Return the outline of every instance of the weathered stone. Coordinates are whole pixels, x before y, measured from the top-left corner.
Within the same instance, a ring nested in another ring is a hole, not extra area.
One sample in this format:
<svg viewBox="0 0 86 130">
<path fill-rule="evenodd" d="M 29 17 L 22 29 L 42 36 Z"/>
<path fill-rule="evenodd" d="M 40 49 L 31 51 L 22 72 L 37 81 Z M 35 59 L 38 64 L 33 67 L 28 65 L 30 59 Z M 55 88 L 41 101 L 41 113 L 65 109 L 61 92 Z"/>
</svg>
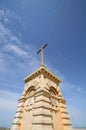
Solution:
<svg viewBox="0 0 86 130">
<path fill-rule="evenodd" d="M 11 129 L 12 130 L 72 130 L 72 128 L 66 105 L 66 102 L 62 96 L 59 86 L 60 81 L 55 75 L 48 71 L 46 67 L 42 66 L 40 66 L 37 70 L 30 75 L 28 76 L 24 79 L 25 85 L 24 91 L 23 91 L 22 95 L 18 101 L 19 102 L 18 105 L 14 119 Z"/>
</svg>

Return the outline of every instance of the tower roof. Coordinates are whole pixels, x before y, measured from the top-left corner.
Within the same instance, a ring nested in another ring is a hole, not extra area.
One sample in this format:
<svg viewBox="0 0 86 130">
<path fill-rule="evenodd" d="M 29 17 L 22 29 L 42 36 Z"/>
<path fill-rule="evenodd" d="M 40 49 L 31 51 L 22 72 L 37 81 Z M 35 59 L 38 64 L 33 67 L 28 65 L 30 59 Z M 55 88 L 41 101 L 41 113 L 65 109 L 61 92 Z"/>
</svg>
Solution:
<svg viewBox="0 0 86 130">
<path fill-rule="evenodd" d="M 35 70 L 37 71 L 35 71 L 29 75 L 24 79 L 24 82 L 27 83 L 29 81 L 42 74 L 46 77 L 54 81 L 55 83 L 59 84 L 61 81 L 52 73 L 43 65 L 42 65 Z"/>
</svg>

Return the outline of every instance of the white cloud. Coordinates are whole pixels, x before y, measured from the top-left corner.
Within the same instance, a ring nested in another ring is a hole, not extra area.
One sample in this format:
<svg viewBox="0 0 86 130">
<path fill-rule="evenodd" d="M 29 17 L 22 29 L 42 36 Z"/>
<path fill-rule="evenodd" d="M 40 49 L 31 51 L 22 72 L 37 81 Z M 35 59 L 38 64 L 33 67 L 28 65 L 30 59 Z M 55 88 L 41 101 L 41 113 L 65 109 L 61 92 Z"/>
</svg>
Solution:
<svg viewBox="0 0 86 130">
<path fill-rule="evenodd" d="M 8 38 L 9 34 L 11 37 L 11 33 L 9 29 L 7 29 L 0 21 L 0 44 L 4 44 L 9 40 Z M 5 40 L 5 38 L 6 38 L 6 39 Z"/>
<path fill-rule="evenodd" d="M 5 46 L 7 50 L 12 52 L 13 54 L 13 52 L 19 56 L 22 57 L 28 57 L 28 53 L 22 49 L 18 46 L 13 44 L 9 44 Z"/>
<path fill-rule="evenodd" d="M 0 23 L 0 43 L 1 45 L 8 44 L 13 44 L 14 43 L 20 45 L 21 43 L 20 39 L 16 36 L 13 34 L 12 30 L 11 30 L 1 22 Z"/>
<path fill-rule="evenodd" d="M 5 13 L 3 9 L 0 9 L 0 21 L 3 21 L 4 23 L 8 23 L 9 20 L 8 20 L 7 15 L 5 16 Z M 4 16 L 5 16 L 5 17 Z"/>
<path fill-rule="evenodd" d="M 14 23 L 15 25 L 15 22 L 12 22 L 13 19 L 16 19 L 16 21 L 19 21 L 22 26 L 21 22 L 21 18 L 16 15 L 8 10 L 9 9 L 1 8 L 0 9 L 0 17 L 1 15 L 0 20 L 0 54 L 1 52 L 0 59 L 0 63 L 4 63 L 2 64 L 0 64 L 0 69 L 1 67 L 0 71 L 4 70 L 3 71 L 3 72 L 6 71 L 7 66 L 6 65 L 10 63 L 8 62 L 14 62 L 14 66 L 16 64 L 20 69 L 25 67 L 26 62 L 27 64 L 26 70 L 28 67 L 31 68 L 30 70 L 34 69 L 36 65 L 37 66 L 38 65 L 38 61 L 34 54 L 33 48 L 31 44 L 32 43 L 28 44 L 21 41 L 23 40 L 17 35 L 19 33 L 20 35 L 20 32 L 15 30 L 16 33 L 14 33 L 13 29 L 7 25 L 11 24 L 10 25 L 10 26 Z M 5 19 L 9 20 L 10 21 L 6 23 L 3 21 L 7 21 Z"/>
<path fill-rule="evenodd" d="M 2 24 L 9 25 L 9 24 L 12 25 L 13 24 L 12 21 L 16 21 L 20 23 L 22 22 L 21 17 L 15 14 L 15 13 L 4 7 L 0 6 L 0 21 L 4 23 Z"/>
</svg>

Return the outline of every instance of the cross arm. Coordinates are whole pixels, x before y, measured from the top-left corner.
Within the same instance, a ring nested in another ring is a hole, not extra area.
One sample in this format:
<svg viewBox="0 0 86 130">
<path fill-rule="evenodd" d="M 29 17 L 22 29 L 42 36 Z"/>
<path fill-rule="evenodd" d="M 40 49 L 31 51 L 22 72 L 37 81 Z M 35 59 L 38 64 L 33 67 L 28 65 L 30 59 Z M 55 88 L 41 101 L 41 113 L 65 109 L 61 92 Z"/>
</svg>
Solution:
<svg viewBox="0 0 86 130">
<path fill-rule="evenodd" d="M 43 50 L 48 44 L 47 42 L 43 47 Z"/>
<path fill-rule="evenodd" d="M 40 51 L 41 53 L 41 49 L 40 48 L 37 52 L 37 55 Z"/>
<path fill-rule="evenodd" d="M 48 44 L 47 42 L 45 45 L 40 48 L 37 52 L 37 54 L 41 52 L 43 48 L 44 49 Z"/>
</svg>

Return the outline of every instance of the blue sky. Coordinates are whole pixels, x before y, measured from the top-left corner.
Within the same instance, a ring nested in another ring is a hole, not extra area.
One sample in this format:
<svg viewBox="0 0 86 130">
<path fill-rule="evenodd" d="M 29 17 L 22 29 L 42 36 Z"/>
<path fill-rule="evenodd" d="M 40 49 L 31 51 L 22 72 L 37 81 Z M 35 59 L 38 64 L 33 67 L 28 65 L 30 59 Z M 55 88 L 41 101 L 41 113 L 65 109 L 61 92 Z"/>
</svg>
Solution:
<svg viewBox="0 0 86 130">
<path fill-rule="evenodd" d="M 8 0 L 0 0 L 0 126 L 10 127 L 16 110 L 18 97 L 20 97 L 24 87 L 23 79 L 29 74 L 35 70 L 39 65 L 39 57 L 36 53 L 40 46 L 48 42 L 48 46 L 45 50 L 45 66 L 52 72 L 57 75 L 62 82 L 61 82 L 60 86 L 63 96 L 66 100 L 69 113 L 73 127 L 86 127 L 86 100 L 85 102 L 86 96 L 86 0 L 66 0 L 65 8 L 64 6 L 65 0 L 14 0 L 16 1 Z"/>
</svg>

